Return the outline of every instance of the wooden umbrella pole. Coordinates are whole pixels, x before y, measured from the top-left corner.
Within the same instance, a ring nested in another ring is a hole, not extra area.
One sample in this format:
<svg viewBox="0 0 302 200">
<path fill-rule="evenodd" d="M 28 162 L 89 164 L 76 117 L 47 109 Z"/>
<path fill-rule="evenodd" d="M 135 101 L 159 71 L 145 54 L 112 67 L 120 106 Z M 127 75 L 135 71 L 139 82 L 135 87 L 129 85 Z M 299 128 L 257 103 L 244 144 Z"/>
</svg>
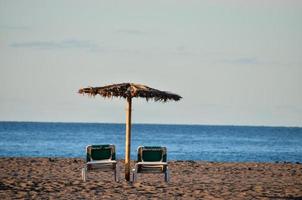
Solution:
<svg viewBox="0 0 302 200">
<path fill-rule="evenodd" d="M 126 136 L 125 153 L 125 179 L 128 181 L 130 181 L 130 161 L 131 143 L 131 119 L 132 105 L 132 101 L 131 97 L 128 97 L 127 100 L 127 108 L 126 125 Z"/>
</svg>

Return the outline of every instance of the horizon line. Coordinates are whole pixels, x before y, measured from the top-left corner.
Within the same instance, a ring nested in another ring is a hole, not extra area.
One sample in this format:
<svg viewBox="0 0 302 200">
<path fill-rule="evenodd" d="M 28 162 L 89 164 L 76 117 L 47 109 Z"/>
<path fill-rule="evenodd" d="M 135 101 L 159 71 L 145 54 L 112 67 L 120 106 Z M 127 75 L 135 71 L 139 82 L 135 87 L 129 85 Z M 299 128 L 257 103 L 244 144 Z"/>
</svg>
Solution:
<svg viewBox="0 0 302 200">
<path fill-rule="evenodd" d="M 262 127 L 281 128 L 302 128 L 302 126 L 296 126 L 278 125 L 261 125 L 257 124 L 253 125 L 241 124 L 207 124 L 187 123 L 189 124 L 181 123 L 153 123 L 143 122 L 139 122 L 137 123 L 132 123 L 132 125 L 165 125 L 192 126 L 216 126 L 243 127 Z M 15 123 L 57 123 L 76 124 L 117 124 L 122 125 L 126 123 L 118 122 L 105 122 L 79 121 L 36 121 L 12 120 L 0 120 L 0 123 Z"/>
</svg>

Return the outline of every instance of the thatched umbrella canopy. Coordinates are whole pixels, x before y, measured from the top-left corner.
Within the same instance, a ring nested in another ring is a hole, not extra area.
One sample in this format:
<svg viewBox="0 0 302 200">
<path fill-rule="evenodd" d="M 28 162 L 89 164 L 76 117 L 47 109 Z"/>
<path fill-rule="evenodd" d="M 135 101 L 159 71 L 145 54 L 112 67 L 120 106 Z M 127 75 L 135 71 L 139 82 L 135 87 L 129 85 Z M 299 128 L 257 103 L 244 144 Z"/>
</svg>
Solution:
<svg viewBox="0 0 302 200">
<path fill-rule="evenodd" d="M 125 165 L 125 177 L 128 182 L 130 179 L 130 157 L 131 135 L 131 121 L 132 99 L 133 97 L 139 98 L 137 97 L 145 98 L 147 101 L 150 100 L 165 102 L 172 100 L 177 101 L 181 99 L 182 97 L 176 94 L 170 93 L 172 92 L 161 91 L 144 85 L 131 83 L 123 83 L 117 84 L 108 85 L 101 87 L 89 87 L 80 89 L 79 92 L 81 94 L 87 94 L 93 96 L 98 94 L 106 98 L 118 97 L 127 99 L 127 109 L 126 132 L 126 142 Z"/>
</svg>

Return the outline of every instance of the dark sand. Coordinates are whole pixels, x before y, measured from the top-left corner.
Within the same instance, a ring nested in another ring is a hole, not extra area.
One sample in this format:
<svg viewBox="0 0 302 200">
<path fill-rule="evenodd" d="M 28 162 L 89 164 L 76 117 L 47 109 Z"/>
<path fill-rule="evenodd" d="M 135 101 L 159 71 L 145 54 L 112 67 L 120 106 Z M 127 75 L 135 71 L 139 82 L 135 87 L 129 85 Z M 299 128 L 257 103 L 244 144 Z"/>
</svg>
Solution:
<svg viewBox="0 0 302 200">
<path fill-rule="evenodd" d="M 104 172 L 95 172 L 89 173 L 87 182 L 84 183 L 81 179 L 81 169 L 84 163 L 82 159 L 49 158 L 0 158 L 0 199 L 302 199 L 302 164 L 280 163 L 217 163 L 186 161 L 187 162 L 175 161 L 169 162 L 170 174 L 170 181 L 168 184 L 163 181 L 163 175 L 159 174 L 151 175 L 147 174 L 139 175 L 136 183 L 132 185 L 123 180 L 123 162 L 119 161 L 118 166 L 120 170 L 120 180 L 118 183 L 114 182 L 113 174 Z"/>
</svg>

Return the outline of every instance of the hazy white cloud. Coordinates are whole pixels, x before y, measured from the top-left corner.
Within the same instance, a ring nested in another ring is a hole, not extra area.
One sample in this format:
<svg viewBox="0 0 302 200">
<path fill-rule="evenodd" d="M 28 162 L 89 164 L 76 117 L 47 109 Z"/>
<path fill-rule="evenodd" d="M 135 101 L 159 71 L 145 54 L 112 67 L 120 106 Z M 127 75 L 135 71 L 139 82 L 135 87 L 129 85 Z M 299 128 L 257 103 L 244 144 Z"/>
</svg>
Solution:
<svg viewBox="0 0 302 200">
<path fill-rule="evenodd" d="M 148 33 L 146 32 L 141 30 L 135 29 L 118 29 L 114 32 L 121 34 L 137 35 L 144 35 Z"/>
<path fill-rule="evenodd" d="M 25 26 L 17 25 L 19 26 L 15 25 L 0 25 L 0 30 L 30 30 L 30 27 L 29 26 Z"/>
<path fill-rule="evenodd" d="M 241 57 L 243 58 L 229 59 L 225 59 L 222 61 L 223 63 L 232 64 L 249 65 L 254 65 L 262 63 L 256 58 L 254 57 Z"/>
<path fill-rule="evenodd" d="M 67 39 L 68 40 L 56 41 L 38 41 L 20 42 L 16 42 L 11 44 L 10 46 L 16 48 L 23 48 L 42 49 L 46 50 L 57 49 L 81 49 L 92 50 L 97 49 L 99 48 L 98 44 L 95 43 L 91 41 L 87 40 Z"/>
</svg>

